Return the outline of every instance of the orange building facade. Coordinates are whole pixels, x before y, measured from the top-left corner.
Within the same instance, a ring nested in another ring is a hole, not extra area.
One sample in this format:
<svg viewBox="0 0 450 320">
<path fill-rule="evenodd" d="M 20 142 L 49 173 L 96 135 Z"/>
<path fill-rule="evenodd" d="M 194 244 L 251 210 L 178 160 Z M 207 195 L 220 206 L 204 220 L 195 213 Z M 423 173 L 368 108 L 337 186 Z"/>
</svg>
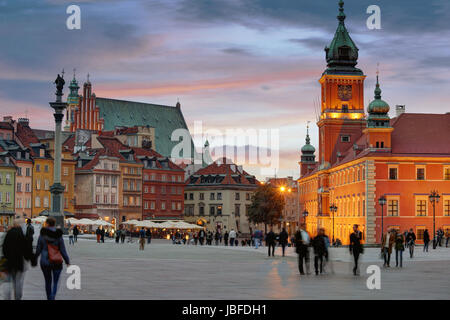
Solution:
<svg viewBox="0 0 450 320">
<path fill-rule="evenodd" d="M 315 148 L 310 144 L 308 132 L 300 163 L 300 177 L 298 181 L 301 212 L 308 212 L 300 219 L 306 222 L 308 231 L 314 235 L 319 228 L 324 228 L 331 238 L 340 239 L 343 244 L 348 244 L 353 224 L 358 224 L 364 235 L 364 242 L 368 244 L 380 243 L 382 233 L 394 228 L 403 232 L 412 228 L 421 244 L 425 228 L 432 235 L 434 229 L 450 230 L 450 114 L 416 114 L 402 113 L 391 119 L 388 114 L 390 105 L 381 99 L 381 88 L 377 77 L 374 100 L 368 106 L 366 115 L 364 104 L 364 81 L 366 76 L 357 67 L 358 49 L 349 35 L 344 23 L 346 17 L 341 3 L 338 18 L 339 24 L 332 42 L 326 49 L 327 67 L 319 81 L 321 85 L 321 115 L 317 123 L 319 131 L 319 149 L 317 162 Z M 432 190 L 437 190 L 440 196 L 433 215 L 433 206 L 428 197 Z M 387 203 L 381 208 L 378 201 L 384 195 Z M 338 209 L 332 211 L 332 204 Z"/>
</svg>

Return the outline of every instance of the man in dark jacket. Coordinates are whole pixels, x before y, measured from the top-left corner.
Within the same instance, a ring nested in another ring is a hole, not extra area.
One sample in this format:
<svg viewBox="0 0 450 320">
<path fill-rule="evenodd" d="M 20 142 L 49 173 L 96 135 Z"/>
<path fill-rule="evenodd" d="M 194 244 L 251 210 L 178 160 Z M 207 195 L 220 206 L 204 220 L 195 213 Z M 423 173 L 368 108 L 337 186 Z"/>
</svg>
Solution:
<svg viewBox="0 0 450 320">
<path fill-rule="evenodd" d="M 358 229 L 358 225 L 354 223 L 353 228 L 354 232 L 350 235 L 350 244 L 349 246 L 350 254 L 352 254 L 354 258 L 354 263 L 353 274 L 357 276 L 358 264 L 358 260 L 361 253 L 363 253 L 363 247 L 361 243 L 362 237 L 362 233 Z"/>
<path fill-rule="evenodd" d="M 34 228 L 32 224 L 31 223 L 31 219 L 27 219 L 26 230 L 25 237 L 27 241 L 31 242 L 31 246 L 32 245 L 34 236 Z"/>
<path fill-rule="evenodd" d="M 415 232 L 414 234 L 412 227 L 407 234 L 405 242 L 406 242 L 408 247 L 409 247 L 410 257 L 411 258 L 413 258 L 415 242 L 416 241 L 416 237 Z"/>
<path fill-rule="evenodd" d="M 22 298 L 24 273 L 25 269 L 25 260 L 31 260 L 32 256 L 32 246 L 23 233 L 21 225 L 21 219 L 17 218 L 14 222 L 13 227 L 6 233 L 2 248 L 3 257 L 6 258 L 6 263 L 7 281 L 5 291 L 5 299 L 7 300 L 11 299 L 11 291 L 14 291 L 14 299 L 19 300 Z"/>
<path fill-rule="evenodd" d="M 223 237 L 224 241 L 224 245 L 227 246 L 228 246 L 228 243 L 229 235 L 227 231 L 225 231 L 225 233 Z"/>
<path fill-rule="evenodd" d="M 104 243 L 105 233 L 105 229 L 102 227 L 100 227 L 100 230 L 101 242 Z"/>
<path fill-rule="evenodd" d="M 423 251 L 426 252 L 424 251 L 428 252 L 428 248 L 430 240 L 430 236 L 427 228 L 426 230 L 425 228 L 423 236 L 424 246 Z"/>
<path fill-rule="evenodd" d="M 322 274 L 323 270 L 323 259 L 325 255 L 326 257 L 326 252 L 327 250 L 325 242 L 325 231 L 322 227 L 319 231 L 318 235 L 312 240 L 312 244 L 314 251 L 314 260 L 315 274 L 318 275 L 319 273 L 319 268 L 320 270 L 320 274 Z M 320 269 L 319 266 L 319 261 L 320 263 Z"/>
<path fill-rule="evenodd" d="M 310 239 L 309 235 L 306 230 L 306 224 L 302 223 L 299 230 L 297 231 L 295 235 L 295 239 L 296 251 L 298 255 L 298 265 L 299 271 L 301 275 L 304 275 L 303 260 L 304 262 L 306 267 L 306 271 L 308 275 L 309 273 L 309 245 Z"/>
<path fill-rule="evenodd" d="M 151 228 L 147 228 L 146 230 L 147 244 L 150 244 L 151 242 L 152 237 L 152 233 L 150 229 Z"/>
<path fill-rule="evenodd" d="M 73 229 L 74 242 L 77 242 L 77 238 L 79 234 L 79 230 L 77 226 L 75 225 Z"/>
<path fill-rule="evenodd" d="M 268 248 L 268 255 L 270 258 L 271 254 L 274 256 L 274 252 L 276 243 L 276 237 L 271 227 L 270 232 L 266 234 L 266 245 Z"/>
<path fill-rule="evenodd" d="M 63 264 L 58 262 L 51 261 L 51 254 L 49 254 L 49 246 L 51 246 L 53 252 L 59 252 L 67 266 L 71 264 L 65 248 L 63 237 L 63 233 L 61 229 L 56 229 L 55 226 L 56 222 L 54 218 L 49 217 L 46 222 L 46 227 L 42 228 L 40 234 L 36 251 L 36 257 L 40 257 L 40 264 L 45 280 L 45 287 L 48 300 L 54 300 L 55 298 L 58 286 L 59 278 L 63 268 Z"/>
<path fill-rule="evenodd" d="M 285 249 L 288 242 L 288 238 L 289 236 L 285 229 L 286 228 L 283 228 L 279 235 L 279 244 L 281 245 L 282 249 L 282 255 L 284 258 L 285 254 Z"/>
</svg>

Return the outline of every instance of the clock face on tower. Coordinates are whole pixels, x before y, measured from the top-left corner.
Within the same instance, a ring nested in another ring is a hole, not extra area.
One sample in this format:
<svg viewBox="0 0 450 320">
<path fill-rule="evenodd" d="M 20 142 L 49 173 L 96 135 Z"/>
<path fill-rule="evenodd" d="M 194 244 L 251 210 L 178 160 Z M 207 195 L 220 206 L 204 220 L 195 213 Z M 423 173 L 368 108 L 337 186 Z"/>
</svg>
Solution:
<svg viewBox="0 0 450 320">
<path fill-rule="evenodd" d="M 349 101 L 352 97 L 352 86 L 350 85 L 338 85 L 338 96 L 341 101 Z"/>
</svg>

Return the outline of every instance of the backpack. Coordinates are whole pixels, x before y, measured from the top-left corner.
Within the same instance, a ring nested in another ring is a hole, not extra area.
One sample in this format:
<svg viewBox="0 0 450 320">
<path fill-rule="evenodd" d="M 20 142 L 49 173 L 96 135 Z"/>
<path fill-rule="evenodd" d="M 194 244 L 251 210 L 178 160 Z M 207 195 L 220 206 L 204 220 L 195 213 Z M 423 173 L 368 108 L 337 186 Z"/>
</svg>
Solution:
<svg viewBox="0 0 450 320">
<path fill-rule="evenodd" d="M 58 246 L 57 245 L 49 244 L 47 240 L 48 256 L 50 264 L 61 265 L 63 262 L 63 258 L 60 251 Z"/>
</svg>

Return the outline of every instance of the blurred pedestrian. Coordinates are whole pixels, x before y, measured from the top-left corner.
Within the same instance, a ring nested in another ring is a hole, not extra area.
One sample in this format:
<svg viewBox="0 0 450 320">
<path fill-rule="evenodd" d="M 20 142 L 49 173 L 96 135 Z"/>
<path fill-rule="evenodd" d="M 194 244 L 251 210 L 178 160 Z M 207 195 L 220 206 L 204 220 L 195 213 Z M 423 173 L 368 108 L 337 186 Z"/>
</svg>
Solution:
<svg viewBox="0 0 450 320">
<path fill-rule="evenodd" d="M 230 246 L 234 246 L 235 244 L 236 233 L 233 228 L 232 228 L 229 234 Z"/>
<path fill-rule="evenodd" d="M 68 231 L 69 239 L 69 245 L 74 245 L 74 238 L 73 231 L 73 227 L 70 227 Z"/>
<path fill-rule="evenodd" d="M 47 298 L 49 300 L 55 300 L 55 298 L 57 291 L 59 279 L 63 268 L 63 260 L 68 267 L 70 264 L 69 256 L 67 254 L 64 243 L 62 230 L 55 228 L 56 221 L 54 218 L 50 217 L 46 219 L 45 227 L 41 229 L 36 252 L 36 258 L 40 256 L 40 264 L 45 280 L 45 286 Z"/>
<path fill-rule="evenodd" d="M 323 261 L 326 254 L 326 250 L 325 235 L 325 230 L 322 228 L 320 228 L 318 234 L 312 241 L 312 245 L 314 252 L 314 262 L 315 274 L 318 275 L 320 270 L 320 274 L 322 274 L 323 270 Z"/>
<path fill-rule="evenodd" d="M 397 233 L 395 239 L 395 248 L 396 256 L 395 254 L 396 260 L 396 267 L 398 267 L 399 263 L 399 259 L 400 261 L 400 268 L 402 268 L 403 254 L 404 249 L 405 249 L 404 245 L 405 239 L 404 240 L 404 235 L 400 233 Z"/>
<path fill-rule="evenodd" d="M 393 229 L 385 233 L 382 238 L 381 251 L 383 255 L 384 261 L 383 267 L 390 267 L 390 259 L 392 251 L 395 241 L 395 230 Z"/>
<path fill-rule="evenodd" d="M 152 239 L 152 233 L 149 227 L 148 229 L 147 227 L 146 232 L 147 244 L 150 244 Z"/>
<path fill-rule="evenodd" d="M 302 223 L 299 230 L 296 232 L 295 237 L 296 252 L 298 255 L 298 266 L 300 274 L 303 275 L 305 274 L 303 264 L 305 264 L 306 272 L 308 274 L 310 274 L 309 255 L 309 251 L 310 237 L 306 229 L 306 224 Z"/>
<path fill-rule="evenodd" d="M 354 258 L 354 262 L 353 273 L 355 276 L 359 274 L 358 269 L 359 265 L 358 264 L 359 257 L 363 252 L 363 246 L 361 243 L 362 237 L 362 233 L 358 229 L 359 225 L 355 224 L 353 226 L 353 231 L 354 231 L 350 236 L 349 247 L 350 253 Z"/>
<path fill-rule="evenodd" d="M 224 245 L 227 246 L 228 246 L 229 236 L 228 232 L 226 230 L 223 237 L 224 241 Z"/>
<path fill-rule="evenodd" d="M 271 227 L 269 233 L 266 234 L 266 245 L 268 248 L 268 256 L 270 257 L 271 255 L 274 256 L 274 252 L 276 243 L 276 236 Z"/>
<path fill-rule="evenodd" d="M 139 232 L 139 248 L 140 250 L 144 250 L 145 243 L 146 237 L 146 233 L 144 228 L 143 226 Z"/>
<path fill-rule="evenodd" d="M 76 224 L 73 229 L 74 240 L 75 244 L 77 242 L 77 238 L 79 234 L 79 230 Z"/>
<path fill-rule="evenodd" d="M 217 246 L 219 245 L 220 235 L 218 229 L 215 233 L 214 237 L 215 239 L 215 245 Z"/>
<path fill-rule="evenodd" d="M 121 234 L 121 230 L 120 229 L 116 231 L 115 236 L 115 242 L 118 243 L 119 243 Z"/>
<path fill-rule="evenodd" d="M 27 241 L 28 241 L 30 246 L 32 247 L 34 236 L 34 227 L 33 227 L 31 219 L 26 219 L 26 226 L 25 237 Z"/>
<path fill-rule="evenodd" d="M 9 300 L 12 298 L 15 300 L 21 300 L 23 293 L 23 284 L 26 268 L 25 261 L 31 261 L 33 257 L 32 249 L 32 245 L 23 233 L 22 225 L 23 220 L 19 217 L 14 220 L 12 227 L 7 232 L 4 238 L 2 248 L 2 255 L 5 260 L 3 268 L 6 273 L 6 282 L 4 285 L 4 296 L 5 300 Z"/>
<path fill-rule="evenodd" d="M 100 226 L 98 226 L 96 230 L 96 233 L 97 243 L 100 243 L 101 237 L 101 233 Z"/>
<path fill-rule="evenodd" d="M 284 258 L 285 254 L 285 249 L 288 243 L 288 240 L 289 236 L 285 229 L 286 228 L 282 228 L 282 230 L 279 235 L 279 244 L 281 245 L 282 251 L 282 255 Z"/>
<path fill-rule="evenodd" d="M 430 240 L 430 236 L 428 230 L 429 229 L 425 229 L 423 235 L 423 239 L 424 245 L 423 252 L 428 252 L 428 248 Z"/>
<path fill-rule="evenodd" d="M 204 241 L 205 241 L 206 233 L 204 229 L 201 229 L 199 232 L 198 237 L 199 235 L 199 239 L 200 245 L 203 245 Z"/>
<path fill-rule="evenodd" d="M 100 227 L 100 232 L 101 238 L 101 242 L 104 243 L 105 234 L 105 230 L 101 225 Z"/>
<path fill-rule="evenodd" d="M 446 239 L 446 249 L 448 246 L 449 241 L 450 237 L 450 233 L 448 228 L 445 235 Z"/>
<path fill-rule="evenodd" d="M 405 242 L 406 242 L 409 249 L 410 257 L 411 258 L 413 258 L 415 244 L 416 238 L 416 236 L 412 228 L 410 228 L 410 229 L 406 236 Z"/>
<path fill-rule="evenodd" d="M 122 228 L 120 232 L 120 237 L 122 245 L 125 241 L 127 230 L 126 228 Z"/>
</svg>

